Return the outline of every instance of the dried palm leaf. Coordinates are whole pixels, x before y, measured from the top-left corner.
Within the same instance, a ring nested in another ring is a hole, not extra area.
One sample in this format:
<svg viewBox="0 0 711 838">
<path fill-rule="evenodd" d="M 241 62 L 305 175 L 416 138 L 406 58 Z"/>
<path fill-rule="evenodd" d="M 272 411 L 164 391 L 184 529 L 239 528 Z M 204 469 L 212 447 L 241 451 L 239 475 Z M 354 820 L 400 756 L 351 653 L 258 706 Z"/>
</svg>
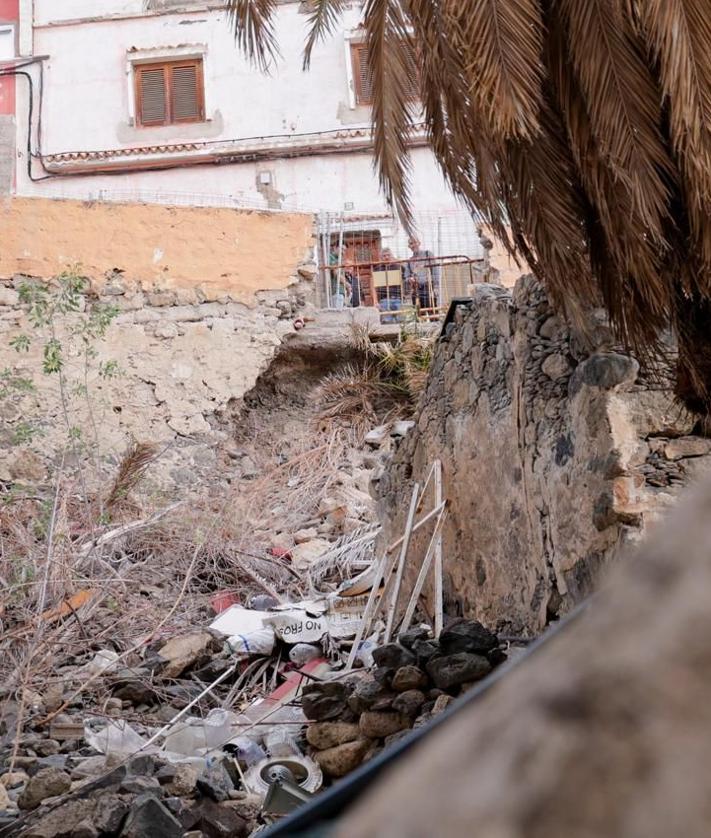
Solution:
<svg viewBox="0 0 711 838">
<path fill-rule="evenodd" d="M 110 511 L 126 499 L 142 479 L 146 471 L 155 458 L 157 449 L 155 445 L 146 443 L 132 442 L 123 457 L 105 502 L 106 511 Z"/>
<path fill-rule="evenodd" d="M 487 224 L 513 254 L 520 253 L 549 288 L 556 305 L 577 320 L 588 306 L 604 303 L 619 338 L 645 362 L 665 351 L 665 335 L 670 326 L 679 340 L 676 394 L 693 410 L 705 414 L 711 410 L 711 20 L 708 0 L 478 0 L 475 4 L 452 0 L 366 0 L 363 16 L 374 95 L 374 152 L 383 189 L 407 225 L 410 216 L 410 134 L 415 117 L 410 74 L 412 49 L 418 57 L 422 113 L 430 144 L 447 182 L 477 219 Z M 254 54 L 257 29 L 264 30 L 275 8 L 264 0 L 230 0 L 241 42 Z M 318 38 L 333 27 L 341 3 L 314 0 L 309 52 Z M 260 21 L 260 28 L 249 22 L 248 5 Z"/>
</svg>

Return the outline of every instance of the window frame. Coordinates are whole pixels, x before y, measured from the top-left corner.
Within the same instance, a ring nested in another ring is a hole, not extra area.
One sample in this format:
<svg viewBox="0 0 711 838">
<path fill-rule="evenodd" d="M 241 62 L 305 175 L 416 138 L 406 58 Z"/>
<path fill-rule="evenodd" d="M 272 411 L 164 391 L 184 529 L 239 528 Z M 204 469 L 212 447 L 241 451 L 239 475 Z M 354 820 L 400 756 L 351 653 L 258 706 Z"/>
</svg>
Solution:
<svg viewBox="0 0 711 838">
<path fill-rule="evenodd" d="M 133 75 L 134 121 L 135 127 L 145 129 L 204 123 L 206 119 L 206 114 L 204 68 L 204 56 L 174 56 L 134 62 L 132 67 Z M 184 118 L 175 118 L 173 112 L 173 68 L 194 66 L 196 70 L 196 84 L 198 113 L 196 117 Z M 165 119 L 161 122 L 144 122 L 142 116 L 142 95 L 141 78 L 144 71 L 161 69 L 164 74 L 165 96 Z"/>
<path fill-rule="evenodd" d="M 363 40 L 349 40 L 348 45 L 349 69 L 349 78 L 352 88 L 352 103 L 353 107 L 372 107 L 373 103 L 372 92 L 370 98 L 364 98 L 362 88 L 362 79 L 360 71 L 360 53 L 367 52 L 368 48 L 367 43 Z M 420 101 L 420 93 L 416 90 L 412 95 L 408 97 L 408 101 Z"/>
<path fill-rule="evenodd" d="M 6 58 L 4 57 L 0 57 L 0 61 L 10 61 L 17 57 L 17 34 L 15 25 L 11 23 L 0 22 L 0 34 L 5 35 L 9 35 L 9 40 L 12 50 L 11 55 Z"/>
</svg>

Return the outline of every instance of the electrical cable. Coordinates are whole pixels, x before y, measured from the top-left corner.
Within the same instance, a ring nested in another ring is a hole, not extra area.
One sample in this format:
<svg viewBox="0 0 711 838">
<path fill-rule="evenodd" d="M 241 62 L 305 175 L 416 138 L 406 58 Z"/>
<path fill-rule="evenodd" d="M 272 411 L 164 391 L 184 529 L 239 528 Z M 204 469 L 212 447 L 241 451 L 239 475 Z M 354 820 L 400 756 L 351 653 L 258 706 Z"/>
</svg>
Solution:
<svg viewBox="0 0 711 838">
<path fill-rule="evenodd" d="M 0 77 L 23 77 L 28 81 L 29 97 L 27 139 L 27 172 L 29 180 L 36 183 L 57 177 L 46 169 L 41 152 L 41 106 L 43 91 L 43 68 L 42 63 L 43 57 L 33 57 L 13 66 L 12 69 L 0 67 Z M 21 68 L 40 63 L 39 115 L 37 130 L 38 146 L 38 154 L 32 152 L 32 130 L 34 117 L 35 97 L 34 80 L 30 74 Z M 45 174 L 38 178 L 32 173 L 32 159 L 38 159 Z"/>
</svg>

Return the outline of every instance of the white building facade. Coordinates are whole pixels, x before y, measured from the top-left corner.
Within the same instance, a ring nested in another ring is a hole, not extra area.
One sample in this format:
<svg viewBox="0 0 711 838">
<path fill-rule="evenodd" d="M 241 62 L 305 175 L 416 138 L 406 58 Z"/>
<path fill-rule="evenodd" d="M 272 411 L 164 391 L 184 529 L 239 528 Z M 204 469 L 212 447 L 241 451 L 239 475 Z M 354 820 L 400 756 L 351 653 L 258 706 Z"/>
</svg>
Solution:
<svg viewBox="0 0 711 838">
<path fill-rule="evenodd" d="M 406 238 L 380 193 L 372 156 L 370 93 L 365 75 L 361 1 L 348 4 L 339 30 L 315 48 L 309 72 L 301 70 L 308 19 L 306 2 L 282 0 L 277 10 L 276 35 L 281 55 L 268 74 L 260 73 L 237 48 L 224 3 L 205 0 L 19 0 L 16 66 L 28 75 L 16 78 L 16 135 L 14 191 L 23 196 L 239 206 L 273 210 L 302 210 L 318 214 L 327 235 L 372 232 L 375 250 L 388 244 L 399 258 L 407 255 Z M 421 133 L 412 138 L 412 198 L 423 244 L 439 254 L 477 256 L 482 254 L 474 223 L 455 202 Z M 30 159 L 26 135 L 31 124 Z M 14 65 L 0 62 L 0 73 Z"/>
</svg>

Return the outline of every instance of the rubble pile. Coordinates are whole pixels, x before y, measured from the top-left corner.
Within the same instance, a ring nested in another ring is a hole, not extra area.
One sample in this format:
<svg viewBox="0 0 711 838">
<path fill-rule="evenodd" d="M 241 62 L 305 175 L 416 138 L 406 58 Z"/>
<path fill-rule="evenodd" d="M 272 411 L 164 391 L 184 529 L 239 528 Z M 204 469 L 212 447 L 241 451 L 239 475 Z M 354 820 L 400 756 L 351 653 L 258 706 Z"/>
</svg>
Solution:
<svg viewBox="0 0 711 838">
<path fill-rule="evenodd" d="M 464 693 L 507 658 L 497 636 L 476 621 L 458 620 L 448 625 L 436 641 L 427 626 L 417 626 L 400 635 L 397 642 L 383 645 L 372 651 L 375 667 L 367 674 L 353 673 L 340 680 L 309 684 L 303 688 L 303 712 L 311 722 L 306 733 L 311 755 L 329 779 L 342 777 L 382 750 L 407 735 L 412 728 L 420 727 L 447 708 L 456 696 Z"/>
<path fill-rule="evenodd" d="M 340 778 L 446 708 L 450 703 L 507 658 L 497 636 L 475 621 L 459 620 L 449 623 L 436 641 L 427 625 L 419 625 L 400 634 L 397 641 L 370 649 L 361 657 L 371 665 L 348 671 L 341 653 L 323 654 L 330 641 L 290 644 L 273 632 L 269 656 L 247 652 L 227 634 L 229 625 L 248 616 L 255 624 L 284 613 L 278 609 L 262 612 L 231 605 L 206 629 L 197 629 L 156 645 L 140 666 L 123 667 L 110 655 L 96 655 L 92 662 L 110 694 L 100 714 L 75 701 L 47 725 L 40 724 L 12 743 L 5 724 L 0 779 L 0 835 L 19 834 L 30 838 L 122 836 L 248 836 L 296 806 L 330 781 Z M 44 701 L 56 707 L 67 697 L 49 685 Z M 343 619 L 332 623 L 334 634 L 347 633 Z"/>
</svg>

